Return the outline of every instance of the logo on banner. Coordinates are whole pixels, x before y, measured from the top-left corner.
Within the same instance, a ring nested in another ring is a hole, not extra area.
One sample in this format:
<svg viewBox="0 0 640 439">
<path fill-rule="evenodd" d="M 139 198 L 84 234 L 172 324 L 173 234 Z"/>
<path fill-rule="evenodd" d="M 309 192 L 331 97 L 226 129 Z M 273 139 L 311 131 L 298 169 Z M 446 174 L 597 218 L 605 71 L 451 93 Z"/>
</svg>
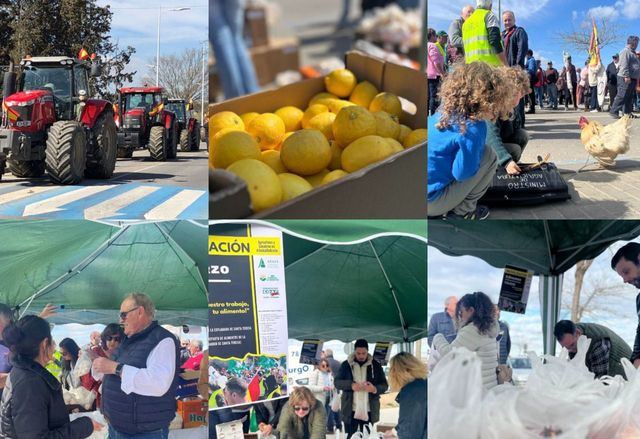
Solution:
<svg viewBox="0 0 640 439">
<path fill-rule="evenodd" d="M 279 282 L 279 277 L 273 274 L 260 274 L 259 277 L 260 281 L 265 282 Z"/>
<path fill-rule="evenodd" d="M 280 296 L 280 292 L 278 288 L 276 287 L 263 287 L 262 290 L 262 294 L 264 298 L 279 298 Z"/>
<path fill-rule="evenodd" d="M 264 260 L 265 259 L 260 258 L 258 266 L 258 268 L 266 268 L 266 266 Z"/>
<path fill-rule="evenodd" d="M 275 237 L 243 237 L 221 236 L 209 236 L 209 255 L 220 256 L 248 256 L 252 255 L 267 256 L 271 255 L 274 256 L 281 254 L 281 243 L 279 238 Z"/>
</svg>

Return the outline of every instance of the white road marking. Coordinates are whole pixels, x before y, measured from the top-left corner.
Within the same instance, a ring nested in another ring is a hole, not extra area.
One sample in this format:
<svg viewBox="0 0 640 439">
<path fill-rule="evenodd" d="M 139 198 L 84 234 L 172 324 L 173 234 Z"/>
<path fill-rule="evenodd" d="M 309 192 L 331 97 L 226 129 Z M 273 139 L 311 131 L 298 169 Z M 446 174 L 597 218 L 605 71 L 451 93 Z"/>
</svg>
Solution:
<svg viewBox="0 0 640 439">
<path fill-rule="evenodd" d="M 160 187 L 148 186 L 142 186 L 131 190 L 91 207 L 85 209 L 85 219 L 92 219 L 107 218 L 116 215 L 119 210 L 135 202 L 156 191 L 161 189 Z"/>
<path fill-rule="evenodd" d="M 149 211 L 144 216 L 145 219 L 153 220 L 170 219 L 178 217 L 181 213 L 200 197 L 204 194 L 204 191 L 198 190 L 183 190 L 178 193 Z"/>
<path fill-rule="evenodd" d="M 37 186 L 23 189 L 0 195 L 0 204 L 8 203 L 49 191 L 56 189 L 56 186 Z"/>
<path fill-rule="evenodd" d="M 23 215 L 24 216 L 38 215 L 55 212 L 62 210 L 61 206 L 73 202 L 92 196 L 99 193 L 116 187 L 116 185 L 104 185 L 102 186 L 88 186 L 49 198 L 45 200 L 27 205 L 24 210 Z"/>
</svg>

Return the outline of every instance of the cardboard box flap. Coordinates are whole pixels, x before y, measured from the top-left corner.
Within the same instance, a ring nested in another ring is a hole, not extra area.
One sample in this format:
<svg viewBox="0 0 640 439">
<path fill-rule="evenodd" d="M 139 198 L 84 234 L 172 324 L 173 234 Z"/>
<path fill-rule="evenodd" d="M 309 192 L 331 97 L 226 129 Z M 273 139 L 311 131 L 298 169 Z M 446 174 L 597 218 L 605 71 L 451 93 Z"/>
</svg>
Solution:
<svg viewBox="0 0 640 439">
<path fill-rule="evenodd" d="M 428 84 L 426 73 L 380 59 L 358 51 L 348 51 L 345 56 L 346 67 L 354 73 L 359 81 L 367 80 L 376 86 L 379 90 L 392 93 L 414 104 L 416 108 L 412 109 L 412 113 L 404 113 L 400 121 L 413 128 L 425 128 L 427 124 L 427 114 L 428 100 L 427 96 Z"/>
<path fill-rule="evenodd" d="M 317 188 L 300 196 L 254 215 L 253 218 L 312 219 L 323 218 L 341 219 L 348 218 L 389 218 L 422 219 L 426 218 L 426 176 L 427 144 L 423 143 L 392 156 L 380 162 L 375 163 L 335 181 Z"/>
<path fill-rule="evenodd" d="M 272 90 L 260 92 L 250 95 L 232 99 L 219 103 L 210 105 L 209 115 L 223 111 L 232 111 L 239 115 L 244 113 L 251 112 L 265 113 L 274 111 L 284 106 L 291 105 L 304 109 L 307 108 L 308 103 L 315 94 L 325 91 L 323 78 L 313 78 L 285 86 L 276 90 Z"/>
</svg>

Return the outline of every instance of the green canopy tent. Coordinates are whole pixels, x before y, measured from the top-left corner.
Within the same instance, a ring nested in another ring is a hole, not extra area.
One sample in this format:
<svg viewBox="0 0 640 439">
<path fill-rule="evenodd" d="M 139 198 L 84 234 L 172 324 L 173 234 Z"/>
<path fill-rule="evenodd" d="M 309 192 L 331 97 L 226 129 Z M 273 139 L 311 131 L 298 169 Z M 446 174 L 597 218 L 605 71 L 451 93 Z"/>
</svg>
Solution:
<svg viewBox="0 0 640 439">
<path fill-rule="evenodd" d="M 21 314 L 38 312 L 45 304 L 50 303 L 64 308 L 50 320 L 55 323 L 107 324 L 118 321 L 118 311 L 123 297 L 130 292 L 144 292 L 151 297 L 158 311 L 156 315 L 161 324 L 181 325 L 186 324 L 207 326 L 206 278 L 207 274 L 206 243 L 207 229 L 206 222 L 184 221 L 151 222 L 117 225 L 81 220 L 51 220 L 15 221 L 3 220 L 0 224 L 0 301 L 18 309 Z"/>
<path fill-rule="evenodd" d="M 245 220 L 238 224 L 254 223 L 279 228 L 283 233 L 289 336 L 299 340 L 310 338 L 348 342 L 358 338 L 365 338 L 372 341 L 412 342 L 426 336 L 427 327 L 426 282 L 426 222 L 406 220 L 383 221 L 375 220 L 334 220 L 312 221 L 279 220 L 272 223 Z"/>
<path fill-rule="evenodd" d="M 559 316 L 563 274 L 581 260 L 594 258 L 615 242 L 621 240 L 631 240 L 640 235 L 640 221 L 618 220 L 583 220 L 577 221 L 555 220 L 494 220 L 485 222 L 463 221 L 429 221 L 429 244 L 450 256 L 471 255 L 482 259 L 494 267 L 501 268 L 508 264 L 532 270 L 539 276 L 539 283 L 544 344 L 545 353 L 555 354 L 555 340 L 553 334 L 553 328 Z"/>
</svg>

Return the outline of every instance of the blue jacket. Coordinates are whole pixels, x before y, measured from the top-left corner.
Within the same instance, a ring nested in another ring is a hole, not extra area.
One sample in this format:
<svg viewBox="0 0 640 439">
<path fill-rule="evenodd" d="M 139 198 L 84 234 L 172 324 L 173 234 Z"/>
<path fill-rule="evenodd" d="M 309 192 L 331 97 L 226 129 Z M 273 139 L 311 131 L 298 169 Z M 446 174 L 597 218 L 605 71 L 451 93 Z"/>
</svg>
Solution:
<svg viewBox="0 0 640 439">
<path fill-rule="evenodd" d="M 399 405 L 399 418 L 396 428 L 399 439 L 426 439 L 427 435 L 427 383 L 425 379 L 416 379 L 403 387 L 397 395 L 396 400 Z"/>
<path fill-rule="evenodd" d="M 428 154 L 428 201 L 434 201 L 440 197 L 444 188 L 455 181 L 463 181 L 469 179 L 478 172 L 483 155 L 487 132 L 487 127 L 485 121 L 467 121 L 465 134 L 461 134 L 459 126 L 455 125 L 443 130 L 435 129 L 435 124 L 439 121 L 441 114 L 437 112 L 428 118 L 429 143 Z"/>
<path fill-rule="evenodd" d="M 535 78 L 537 70 L 537 64 L 535 59 L 532 55 L 532 57 L 528 58 L 526 62 L 526 69 L 528 73 L 530 78 Z"/>
<path fill-rule="evenodd" d="M 450 344 L 456 337 L 457 331 L 453 320 L 445 310 L 444 312 L 437 313 L 432 316 L 428 327 L 428 343 L 430 347 L 436 334 L 441 333 Z"/>
<path fill-rule="evenodd" d="M 499 334 L 497 338 L 499 345 L 499 364 L 506 364 L 508 356 L 509 356 L 511 347 L 511 343 L 508 325 L 502 321 L 498 321 L 500 329 Z"/>
</svg>

